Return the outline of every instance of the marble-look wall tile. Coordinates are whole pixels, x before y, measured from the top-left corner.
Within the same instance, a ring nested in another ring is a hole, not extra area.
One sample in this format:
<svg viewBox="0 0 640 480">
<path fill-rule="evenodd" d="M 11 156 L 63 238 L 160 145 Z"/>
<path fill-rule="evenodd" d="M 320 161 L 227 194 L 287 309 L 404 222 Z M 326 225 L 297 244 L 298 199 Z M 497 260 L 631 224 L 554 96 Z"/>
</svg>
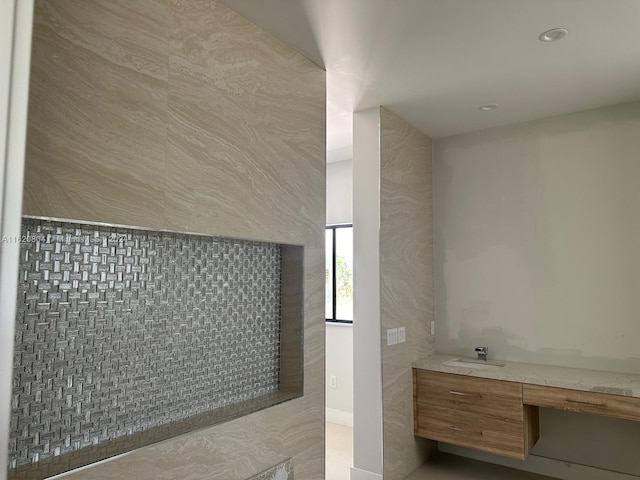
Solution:
<svg viewBox="0 0 640 480">
<path fill-rule="evenodd" d="M 381 324 L 384 339 L 388 328 L 406 327 L 406 344 L 388 346 L 383 341 L 382 358 L 383 394 L 384 480 L 400 480 L 421 465 L 431 452 L 434 444 L 414 437 L 413 430 L 412 362 L 434 352 L 434 340 L 428 333 L 429 322 L 434 319 L 432 179 L 432 140 L 386 109 L 381 108 L 380 115 L 380 282 Z"/>
<path fill-rule="evenodd" d="M 37 0 L 35 4 L 25 182 L 24 211 L 29 214 L 91 220 L 98 215 L 101 221 L 124 224 L 151 226 L 161 221 L 163 193 L 167 110 L 168 44 L 166 33 L 169 23 L 169 9 L 166 2 L 150 0 L 135 1 Z"/>
<path fill-rule="evenodd" d="M 78 0 L 37 0 L 25 198 L 25 214 L 124 224 L 304 245 L 304 397 L 229 422 L 183 435 L 67 476 L 71 479 L 206 479 L 243 480 L 291 456 L 297 479 L 321 480 L 324 472 L 324 322 L 325 72 L 216 0 L 169 0 L 153 2 L 82 2 Z M 51 51 L 55 46 L 72 65 L 57 67 Z"/>
<path fill-rule="evenodd" d="M 167 198 L 169 222 L 186 222 L 187 230 L 224 222 L 227 234 L 263 238 L 267 230 L 279 232 L 291 239 L 293 221 L 299 227 L 312 221 L 316 212 L 307 210 L 308 198 L 324 197 L 324 167 L 307 161 L 324 155 L 317 144 L 308 140 L 324 123 L 324 114 L 318 115 L 318 69 L 300 55 L 292 55 L 288 48 L 265 41 L 271 38 L 224 6 L 207 0 L 194 0 L 188 2 L 172 1 L 171 47 L 169 85 L 168 171 L 191 170 L 190 178 L 205 180 L 190 183 L 188 200 L 182 196 L 183 188 L 176 183 L 184 181 L 184 175 L 167 175 Z M 290 215 L 274 218 L 274 214 L 284 205 L 297 209 Z M 309 84 L 292 81 L 292 76 L 309 79 Z M 256 222 L 255 218 L 269 218 L 269 222 Z"/>
</svg>

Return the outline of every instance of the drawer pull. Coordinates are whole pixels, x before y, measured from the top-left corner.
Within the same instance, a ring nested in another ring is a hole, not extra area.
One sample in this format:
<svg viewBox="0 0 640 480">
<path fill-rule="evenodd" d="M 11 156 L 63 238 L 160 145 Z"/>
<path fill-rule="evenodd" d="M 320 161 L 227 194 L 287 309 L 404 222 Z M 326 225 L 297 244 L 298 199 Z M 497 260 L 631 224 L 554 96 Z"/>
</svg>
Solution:
<svg viewBox="0 0 640 480">
<path fill-rule="evenodd" d="M 606 406 L 603 401 L 598 402 L 594 402 L 584 401 L 570 399 L 566 399 L 564 400 L 568 403 L 572 403 L 581 405 L 585 405 L 599 407 L 604 407 Z"/>
<path fill-rule="evenodd" d="M 482 431 L 472 431 L 463 429 L 455 426 L 451 426 L 450 428 L 452 431 L 459 432 L 467 434 L 473 434 L 471 435 L 481 436 L 483 435 Z"/>
<path fill-rule="evenodd" d="M 451 395 L 462 396 L 474 397 L 478 398 L 482 398 L 482 395 L 479 393 L 473 393 L 463 392 L 452 390 L 448 391 Z"/>
</svg>

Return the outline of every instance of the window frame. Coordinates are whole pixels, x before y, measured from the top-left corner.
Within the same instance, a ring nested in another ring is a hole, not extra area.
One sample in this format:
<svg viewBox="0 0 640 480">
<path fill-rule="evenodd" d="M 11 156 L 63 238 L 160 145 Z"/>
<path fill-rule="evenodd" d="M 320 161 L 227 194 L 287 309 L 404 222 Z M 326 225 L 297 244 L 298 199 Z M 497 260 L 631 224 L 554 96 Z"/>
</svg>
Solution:
<svg viewBox="0 0 640 480">
<path fill-rule="evenodd" d="M 337 308 L 337 259 L 336 236 L 336 230 L 342 228 L 353 228 L 353 224 L 335 224 L 331 225 L 326 225 L 325 232 L 331 229 L 332 233 L 332 307 L 332 318 L 324 318 L 326 323 L 352 325 L 354 320 L 341 320 L 336 318 Z M 326 317 L 326 307 L 325 309 L 325 317 Z"/>
</svg>

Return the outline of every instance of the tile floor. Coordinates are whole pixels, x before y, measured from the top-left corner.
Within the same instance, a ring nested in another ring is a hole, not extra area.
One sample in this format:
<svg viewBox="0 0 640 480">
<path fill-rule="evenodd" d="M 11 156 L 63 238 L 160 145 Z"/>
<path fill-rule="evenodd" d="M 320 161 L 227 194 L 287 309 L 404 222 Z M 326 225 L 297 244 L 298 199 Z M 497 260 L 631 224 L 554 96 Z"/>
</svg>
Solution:
<svg viewBox="0 0 640 480">
<path fill-rule="evenodd" d="M 437 456 L 416 470 L 408 477 L 404 480 L 523 480 L 552 480 L 551 477 L 543 476 L 509 468 L 466 458 L 450 454 L 438 453 Z"/>
<path fill-rule="evenodd" d="M 331 423 L 326 423 L 325 480 L 350 480 L 350 468 L 352 464 L 353 454 L 353 435 L 352 428 Z"/>
<path fill-rule="evenodd" d="M 544 480 L 548 480 L 552 477 L 542 476 L 452 455 L 441 453 L 414 472 L 406 480 Z M 350 468 L 352 464 L 353 452 L 353 435 L 352 428 L 326 422 L 326 457 L 325 480 L 350 480 Z"/>
</svg>

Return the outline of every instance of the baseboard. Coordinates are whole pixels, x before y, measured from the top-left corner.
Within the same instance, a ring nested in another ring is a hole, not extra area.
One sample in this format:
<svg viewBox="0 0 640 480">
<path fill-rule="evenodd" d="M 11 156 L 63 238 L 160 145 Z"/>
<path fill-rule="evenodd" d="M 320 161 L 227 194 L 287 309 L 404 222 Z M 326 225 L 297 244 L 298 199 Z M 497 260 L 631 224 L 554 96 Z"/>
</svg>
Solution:
<svg viewBox="0 0 640 480">
<path fill-rule="evenodd" d="M 351 467 L 351 471 L 350 480 L 383 480 L 383 475 L 374 473 L 368 471 L 359 469 L 355 467 Z"/>
<path fill-rule="evenodd" d="M 353 427 L 353 413 L 335 409 L 329 408 L 325 408 L 325 418 L 326 422 L 337 424 L 349 427 Z"/>
<path fill-rule="evenodd" d="M 440 443 L 439 450 L 443 452 L 470 458 L 477 460 L 500 465 L 540 475 L 544 475 L 562 480 L 638 480 L 640 477 L 634 475 L 611 471 L 549 458 L 534 455 L 530 455 L 525 461 L 521 461 L 446 444 Z"/>
</svg>

